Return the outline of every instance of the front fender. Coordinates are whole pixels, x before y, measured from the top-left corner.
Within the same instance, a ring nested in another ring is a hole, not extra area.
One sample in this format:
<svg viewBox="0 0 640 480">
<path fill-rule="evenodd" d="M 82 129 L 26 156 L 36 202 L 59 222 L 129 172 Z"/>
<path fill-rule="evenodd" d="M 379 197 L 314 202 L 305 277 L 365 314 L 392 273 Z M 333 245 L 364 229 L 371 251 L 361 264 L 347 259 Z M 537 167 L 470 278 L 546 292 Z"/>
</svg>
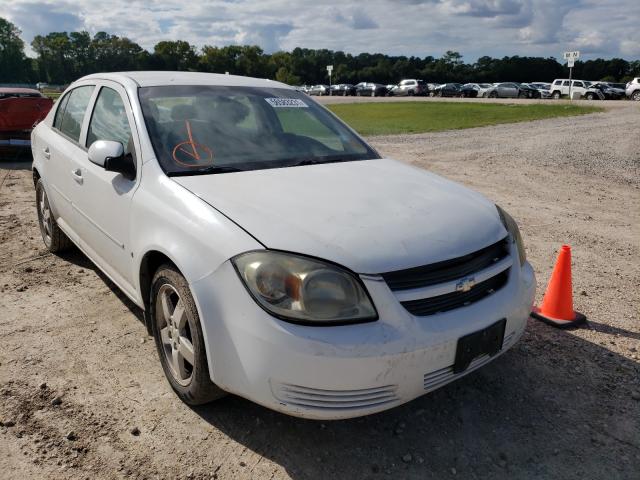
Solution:
<svg viewBox="0 0 640 480">
<path fill-rule="evenodd" d="M 178 184 L 163 173 L 155 160 L 143 164 L 142 184 L 135 194 L 131 208 L 130 225 L 133 265 L 134 271 L 130 273 L 138 293 L 143 299 L 140 282 L 140 269 L 144 256 L 149 252 L 154 250 L 162 253 L 171 259 L 190 284 L 212 273 L 224 262 L 239 253 L 264 247 L 234 223 L 207 203 Z"/>
</svg>

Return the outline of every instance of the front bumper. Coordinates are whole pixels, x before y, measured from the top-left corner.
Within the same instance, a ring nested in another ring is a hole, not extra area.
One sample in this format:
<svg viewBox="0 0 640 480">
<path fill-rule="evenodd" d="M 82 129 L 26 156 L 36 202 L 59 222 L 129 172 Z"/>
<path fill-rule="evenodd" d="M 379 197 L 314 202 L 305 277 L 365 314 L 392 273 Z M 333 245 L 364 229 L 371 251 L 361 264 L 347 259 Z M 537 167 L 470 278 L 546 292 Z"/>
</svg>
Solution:
<svg viewBox="0 0 640 480">
<path fill-rule="evenodd" d="M 463 376 L 497 357 L 481 357 L 474 360 L 468 369 L 458 375 L 452 372 L 459 337 L 484 328 L 505 317 L 506 325 L 502 353 L 515 344 L 524 331 L 534 298 L 536 283 L 532 267 L 527 262 L 522 269 L 516 260 L 510 270 L 508 283 L 492 295 L 466 307 L 426 317 L 412 316 L 399 302 L 384 281 L 362 278 L 379 312 L 379 321 L 355 325 L 320 327 L 295 325 L 274 318 L 259 307 L 246 291 L 230 262 L 226 262 L 216 272 L 191 284 L 201 318 L 212 380 L 223 389 L 278 411 L 300 417 L 316 419 L 343 419 L 375 413 L 400 405 Z"/>
</svg>

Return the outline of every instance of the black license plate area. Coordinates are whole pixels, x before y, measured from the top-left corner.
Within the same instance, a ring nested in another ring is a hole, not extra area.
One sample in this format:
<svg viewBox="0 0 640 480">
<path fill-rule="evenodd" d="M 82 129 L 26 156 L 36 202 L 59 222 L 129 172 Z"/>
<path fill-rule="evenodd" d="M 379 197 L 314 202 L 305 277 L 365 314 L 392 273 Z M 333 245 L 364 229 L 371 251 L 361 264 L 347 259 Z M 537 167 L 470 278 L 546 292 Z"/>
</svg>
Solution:
<svg viewBox="0 0 640 480">
<path fill-rule="evenodd" d="M 460 373 L 467 369 L 469 365 L 474 359 L 486 354 L 492 356 L 496 354 L 501 350 L 503 342 L 506 323 L 506 319 L 502 319 L 497 322 L 482 330 L 466 335 L 458 340 L 455 361 L 453 369 L 454 373 Z"/>
</svg>

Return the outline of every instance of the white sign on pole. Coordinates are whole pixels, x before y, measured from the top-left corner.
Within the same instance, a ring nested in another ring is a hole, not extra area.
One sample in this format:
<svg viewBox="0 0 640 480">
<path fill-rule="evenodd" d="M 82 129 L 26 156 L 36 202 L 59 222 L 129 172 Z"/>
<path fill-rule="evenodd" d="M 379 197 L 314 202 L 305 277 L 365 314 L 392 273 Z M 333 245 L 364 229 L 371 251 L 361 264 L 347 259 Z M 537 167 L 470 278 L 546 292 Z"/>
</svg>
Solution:
<svg viewBox="0 0 640 480">
<path fill-rule="evenodd" d="M 571 51 L 567 52 L 564 52 L 564 59 L 566 59 L 569 70 L 570 70 L 569 75 L 569 95 L 570 101 L 572 98 L 572 69 L 574 65 L 575 60 L 579 58 L 581 52 L 577 51 Z"/>
<path fill-rule="evenodd" d="M 331 86 L 331 79 L 333 67 L 333 65 L 327 65 L 326 69 L 327 69 L 328 74 L 329 78 L 329 95 L 333 94 L 332 93 Z"/>
</svg>

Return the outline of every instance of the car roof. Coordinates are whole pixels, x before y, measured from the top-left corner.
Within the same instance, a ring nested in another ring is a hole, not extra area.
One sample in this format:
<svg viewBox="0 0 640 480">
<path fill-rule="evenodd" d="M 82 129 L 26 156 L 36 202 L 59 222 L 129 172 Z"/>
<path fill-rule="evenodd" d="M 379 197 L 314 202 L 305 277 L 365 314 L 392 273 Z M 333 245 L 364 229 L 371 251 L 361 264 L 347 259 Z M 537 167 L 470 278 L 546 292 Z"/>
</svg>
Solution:
<svg viewBox="0 0 640 480">
<path fill-rule="evenodd" d="M 38 90 L 27 88 L 15 88 L 4 87 L 0 88 L 0 93 L 7 94 L 36 94 L 40 95 L 40 92 Z"/>
<path fill-rule="evenodd" d="M 223 86 L 238 86 L 272 88 L 283 88 L 294 89 L 290 86 L 273 80 L 233 75 L 211 73 L 195 72 L 160 71 L 133 71 L 129 72 L 99 73 L 88 75 L 78 80 L 111 80 L 120 83 L 135 82 L 138 86 L 143 87 L 173 85 L 200 85 Z"/>
</svg>

